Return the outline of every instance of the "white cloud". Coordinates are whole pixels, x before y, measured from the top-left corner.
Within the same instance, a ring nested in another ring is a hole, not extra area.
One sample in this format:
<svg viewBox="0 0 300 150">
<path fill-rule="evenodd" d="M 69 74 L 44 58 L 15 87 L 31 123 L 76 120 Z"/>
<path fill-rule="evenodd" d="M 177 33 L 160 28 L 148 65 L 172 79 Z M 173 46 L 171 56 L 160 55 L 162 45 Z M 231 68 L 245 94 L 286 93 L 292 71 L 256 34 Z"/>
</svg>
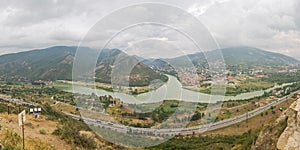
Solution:
<svg viewBox="0 0 300 150">
<path fill-rule="evenodd" d="M 192 5 L 192 6 L 187 9 L 187 11 L 197 17 L 206 13 L 207 10 L 214 5 L 219 4 L 220 4 L 230 1 L 228 0 L 210 0 L 206 1 L 200 1 L 203 3 L 196 3 Z"/>
<path fill-rule="evenodd" d="M 297 26 L 299 15 L 295 13 L 297 9 L 295 3 L 300 3 L 295 0 L 286 1 L 276 0 L 266 0 L 254 1 L 236 0 L 232 0 L 225 3 L 212 5 L 206 11 L 206 13 L 198 17 L 209 29 L 216 38 L 220 45 L 225 47 L 232 46 L 246 45 L 260 48 L 276 52 L 284 52 L 283 50 L 289 49 L 290 53 L 284 53 L 300 58 L 299 48 L 300 44 L 297 40 L 299 36 L 299 26 Z"/>
<path fill-rule="evenodd" d="M 109 1 L 103 0 L 94 0 L 86 2 L 81 0 L 67 1 L 48 0 L 42 1 L 37 1 L 33 0 L 23 1 L 11 0 L 13 1 L 0 1 L 0 54 L 27 49 L 52 46 L 53 45 L 77 45 L 93 25 L 104 16 L 117 9 L 129 5 L 144 2 L 153 2 L 164 3 L 177 6 L 195 15 L 206 26 L 222 47 L 244 45 L 256 47 L 268 50 L 288 54 L 300 58 L 300 54 L 299 50 L 300 44 L 300 17 L 299 13 L 300 5 L 300 0 L 291 0 L 287 1 L 277 0 L 259 0 L 255 1 L 239 0 L 162 0 L 113 0 Z M 167 41 L 171 44 L 184 45 L 187 43 L 181 40 L 174 32 L 167 33 L 168 30 L 164 31 L 164 35 L 149 30 L 144 33 L 130 33 L 124 34 L 116 41 L 114 46 L 127 47 L 129 43 L 136 41 L 135 36 L 141 36 L 145 38 L 158 38 L 151 41 Z M 116 20 L 116 23 L 131 19 L 136 19 L 129 16 Z M 188 53 L 193 51 L 190 46 L 185 46 L 184 50 Z M 145 14 L 141 13 L 140 15 L 151 15 L 151 13 L 147 14 L 145 9 Z M 109 31 L 108 34 L 117 31 Z M 165 12 L 161 11 L 162 15 Z M 132 13 L 135 13 L 133 9 Z"/>
</svg>

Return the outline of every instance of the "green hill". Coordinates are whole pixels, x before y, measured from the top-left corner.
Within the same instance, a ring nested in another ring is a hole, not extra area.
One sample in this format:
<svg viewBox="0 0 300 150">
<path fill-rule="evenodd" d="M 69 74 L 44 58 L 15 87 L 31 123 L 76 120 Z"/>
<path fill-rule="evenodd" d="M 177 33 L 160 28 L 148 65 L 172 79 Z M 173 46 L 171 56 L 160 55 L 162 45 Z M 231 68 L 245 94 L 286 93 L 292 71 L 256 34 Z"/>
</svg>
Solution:
<svg viewBox="0 0 300 150">
<path fill-rule="evenodd" d="M 55 80 L 59 79 L 64 80 L 72 80 L 72 69 L 76 51 L 77 47 L 59 46 L 49 48 L 34 50 L 11 54 L 8 54 L 0 56 L 0 74 L 9 77 L 24 77 L 30 80 Z M 130 85 L 134 85 L 139 86 L 146 85 L 153 80 L 158 79 L 165 81 L 167 80 L 166 76 L 161 75 L 161 74 L 154 71 L 149 67 L 143 64 L 138 62 L 136 58 L 128 55 L 119 50 L 115 49 L 106 49 L 101 52 L 98 59 L 96 73 L 96 81 L 111 83 L 111 76 L 112 66 L 116 64 L 113 63 L 118 59 L 122 58 L 122 63 L 139 63 L 132 69 L 130 76 L 131 76 Z M 139 77 L 138 79 L 134 77 Z"/>
<path fill-rule="evenodd" d="M 5 75 L 10 77 L 12 76 L 25 77 L 31 80 L 42 79 L 56 80 L 57 79 L 71 79 L 72 75 L 72 65 L 76 50 L 76 47 L 56 46 L 58 47 L 53 47 L 49 48 L 16 53 L 12 54 L 8 54 L 0 56 L 0 71 L 1 75 Z"/>
</svg>

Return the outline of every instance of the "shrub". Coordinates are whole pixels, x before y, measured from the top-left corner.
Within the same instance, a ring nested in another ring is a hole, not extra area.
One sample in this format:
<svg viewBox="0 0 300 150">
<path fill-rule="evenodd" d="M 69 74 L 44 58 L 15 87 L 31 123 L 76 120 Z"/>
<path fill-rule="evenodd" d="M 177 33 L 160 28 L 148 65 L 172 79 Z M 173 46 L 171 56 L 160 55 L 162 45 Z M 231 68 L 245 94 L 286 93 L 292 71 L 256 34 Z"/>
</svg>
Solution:
<svg viewBox="0 0 300 150">
<path fill-rule="evenodd" d="M 52 134 L 59 136 L 60 138 L 64 140 L 69 144 L 73 145 L 74 144 L 79 147 L 86 149 L 93 149 L 97 148 L 97 145 L 93 138 L 89 137 L 88 137 L 84 134 L 82 135 L 78 132 L 81 130 L 89 130 L 88 126 L 81 122 L 79 122 L 75 120 L 65 118 L 66 120 L 61 123 L 64 124 L 60 127 L 56 127 L 58 128 L 54 130 Z"/>
<path fill-rule="evenodd" d="M 45 135 L 46 134 L 46 130 L 42 128 L 42 129 L 39 130 L 39 133 Z"/>
<path fill-rule="evenodd" d="M 21 150 L 21 144 L 22 140 L 20 136 L 11 129 L 9 129 L 5 131 L 1 136 L 1 140 L 5 142 L 3 143 L 2 143 L 5 149 L 10 150 Z"/>
<path fill-rule="evenodd" d="M 25 122 L 25 126 L 29 127 L 33 129 L 34 129 L 34 127 L 32 123 L 30 122 L 26 123 Z"/>
</svg>

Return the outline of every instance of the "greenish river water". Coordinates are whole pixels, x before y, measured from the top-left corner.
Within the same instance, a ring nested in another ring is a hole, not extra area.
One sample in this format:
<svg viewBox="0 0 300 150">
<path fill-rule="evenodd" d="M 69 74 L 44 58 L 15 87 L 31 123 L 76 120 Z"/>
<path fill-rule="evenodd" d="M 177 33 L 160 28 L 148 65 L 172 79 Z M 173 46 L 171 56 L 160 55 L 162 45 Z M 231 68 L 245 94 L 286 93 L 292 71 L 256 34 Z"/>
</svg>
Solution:
<svg viewBox="0 0 300 150">
<path fill-rule="evenodd" d="M 181 84 L 177 79 L 177 78 L 173 76 L 167 75 L 169 79 L 164 85 L 157 89 L 144 93 L 138 95 L 134 95 L 118 92 L 111 92 L 100 89 L 95 89 L 90 87 L 84 86 L 75 85 L 73 86 L 69 84 L 58 84 L 54 86 L 64 90 L 64 91 L 77 93 L 84 94 L 88 94 L 95 93 L 99 96 L 104 95 L 110 95 L 116 98 L 118 98 L 125 103 L 135 104 L 148 103 L 154 103 L 161 102 L 164 100 L 179 100 L 189 102 L 212 103 L 217 101 L 240 100 L 244 100 L 252 98 L 259 96 L 263 96 L 264 92 L 268 92 L 276 88 L 282 87 L 287 85 L 291 85 L 293 83 L 288 83 L 272 87 L 266 90 L 263 90 L 252 92 L 240 94 L 236 96 L 228 96 L 212 95 L 184 89 Z"/>
</svg>

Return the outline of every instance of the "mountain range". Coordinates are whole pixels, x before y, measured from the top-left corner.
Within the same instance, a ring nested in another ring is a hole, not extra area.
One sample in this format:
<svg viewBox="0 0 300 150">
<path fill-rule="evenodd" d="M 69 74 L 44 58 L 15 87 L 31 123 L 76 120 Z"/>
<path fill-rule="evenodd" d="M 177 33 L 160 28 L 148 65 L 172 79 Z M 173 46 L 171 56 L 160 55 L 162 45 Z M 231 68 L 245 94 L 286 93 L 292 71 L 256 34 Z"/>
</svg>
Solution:
<svg viewBox="0 0 300 150">
<path fill-rule="evenodd" d="M 51 48 L 39 49 L 11 54 L 7 54 L 0 56 L 0 74 L 3 76 L 12 76 L 25 77 L 30 80 L 35 80 L 39 79 L 46 80 L 55 80 L 59 79 L 70 80 L 72 79 L 72 67 L 76 52 L 77 47 L 71 46 L 56 46 Z M 96 73 L 96 81 L 110 83 L 112 68 L 115 67 L 114 63 L 116 59 L 122 58 L 123 64 L 136 64 L 130 75 L 130 80 L 133 85 L 145 85 L 156 78 L 165 81 L 166 77 L 159 72 L 153 70 L 152 67 L 172 68 L 171 64 L 184 65 L 187 61 L 191 62 L 195 65 L 205 65 L 206 61 L 204 53 L 201 52 L 167 59 L 146 59 L 136 56 L 131 56 L 117 49 L 104 49 L 98 58 Z M 291 57 L 282 54 L 270 52 L 255 48 L 249 47 L 236 47 L 232 48 L 221 49 L 226 65 L 249 65 L 259 66 L 263 65 L 268 66 L 277 65 L 299 65 L 300 61 Z M 215 51 L 210 52 L 214 53 Z"/>
<path fill-rule="evenodd" d="M 206 60 L 205 55 L 215 56 L 219 56 L 216 53 L 221 52 L 223 56 L 224 62 L 226 65 L 249 66 L 273 66 L 292 65 L 296 65 L 300 64 L 300 61 L 294 58 L 278 53 L 271 52 L 251 47 L 233 47 L 229 48 L 224 48 L 219 51 L 213 50 L 215 51 L 210 51 L 205 53 L 201 52 L 196 53 L 169 59 L 162 59 L 166 62 L 180 66 L 181 65 L 182 66 L 186 64 L 191 63 L 194 65 L 204 66 L 208 64 Z"/>
</svg>

